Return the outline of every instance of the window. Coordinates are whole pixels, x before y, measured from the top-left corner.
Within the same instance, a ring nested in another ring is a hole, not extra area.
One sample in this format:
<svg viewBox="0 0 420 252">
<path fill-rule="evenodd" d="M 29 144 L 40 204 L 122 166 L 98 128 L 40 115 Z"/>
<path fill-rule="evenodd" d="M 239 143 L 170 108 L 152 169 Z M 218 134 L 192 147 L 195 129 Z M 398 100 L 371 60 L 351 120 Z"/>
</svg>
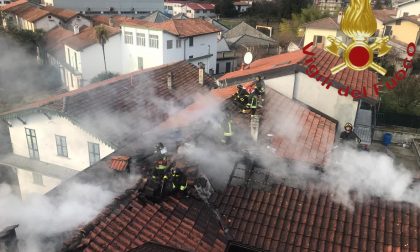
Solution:
<svg viewBox="0 0 420 252">
<path fill-rule="evenodd" d="M 401 25 L 401 20 L 396 20 L 396 25 Z"/>
<path fill-rule="evenodd" d="M 66 137 L 57 135 L 54 137 L 56 138 L 57 154 L 58 156 L 67 157 L 68 157 L 68 152 L 67 148 Z"/>
<path fill-rule="evenodd" d="M 142 57 L 138 57 L 138 68 L 139 70 L 143 70 L 144 65 L 143 64 L 143 58 Z"/>
<path fill-rule="evenodd" d="M 99 144 L 88 142 L 88 146 L 89 156 L 90 165 L 91 165 L 99 161 L 100 159 L 100 153 Z"/>
<path fill-rule="evenodd" d="M 323 36 L 316 36 L 314 37 L 315 43 L 316 44 L 321 44 L 323 41 Z"/>
<path fill-rule="evenodd" d="M 189 45 L 190 47 L 194 46 L 194 39 L 195 38 L 191 37 L 189 39 Z"/>
<path fill-rule="evenodd" d="M 159 37 L 156 35 L 150 35 L 149 38 L 149 46 L 152 48 L 159 48 L 158 43 L 159 45 Z"/>
<path fill-rule="evenodd" d="M 167 49 L 172 49 L 173 47 L 173 41 L 171 40 L 167 40 Z"/>
<path fill-rule="evenodd" d="M 42 185 L 43 187 L 44 183 L 43 185 L 43 180 L 42 175 L 36 172 L 32 172 L 33 178 L 33 183 L 38 185 Z"/>
<path fill-rule="evenodd" d="M 386 26 L 385 29 L 384 36 L 390 36 L 392 33 L 392 26 Z"/>
<path fill-rule="evenodd" d="M 71 64 L 71 55 L 70 50 L 68 47 L 67 50 L 69 64 Z"/>
<path fill-rule="evenodd" d="M 409 16 L 409 13 L 408 12 L 404 12 L 403 15 L 404 17 Z"/>
<path fill-rule="evenodd" d="M 125 32 L 125 34 L 124 39 L 126 44 L 133 44 L 133 33 L 131 32 Z"/>
<path fill-rule="evenodd" d="M 28 146 L 29 154 L 30 158 L 35 159 L 39 159 L 39 154 L 37 142 L 36 135 L 36 133 L 34 129 L 31 129 L 25 128 L 27 142 Z"/>
<path fill-rule="evenodd" d="M 191 13 L 191 10 L 188 10 L 185 12 L 190 13 Z"/>
<path fill-rule="evenodd" d="M 193 57 L 193 55 L 191 55 L 190 54 L 189 59 L 192 59 Z"/>
<path fill-rule="evenodd" d="M 180 48 L 181 46 L 181 39 L 177 39 L 176 42 L 176 48 Z"/>
<path fill-rule="evenodd" d="M 76 52 L 74 52 L 75 66 L 74 66 L 77 71 L 78 69 L 77 55 Z"/>
<path fill-rule="evenodd" d="M 137 43 L 138 46 L 145 46 L 145 34 L 143 33 L 136 33 Z"/>
</svg>

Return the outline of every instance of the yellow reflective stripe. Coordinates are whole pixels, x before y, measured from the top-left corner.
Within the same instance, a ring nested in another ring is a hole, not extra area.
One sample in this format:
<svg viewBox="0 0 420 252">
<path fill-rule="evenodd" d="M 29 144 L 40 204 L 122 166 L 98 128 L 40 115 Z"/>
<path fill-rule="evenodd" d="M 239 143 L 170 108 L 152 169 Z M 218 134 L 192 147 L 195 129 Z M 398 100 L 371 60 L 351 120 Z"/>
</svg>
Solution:
<svg viewBox="0 0 420 252">
<path fill-rule="evenodd" d="M 161 169 L 165 169 L 168 167 L 164 165 L 157 165 L 159 166 L 155 169 L 163 170 Z"/>
<path fill-rule="evenodd" d="M 228 132 L 224 132 L 224 136 L 232 136 L 233 135 L 231 122 L 228 122 Z"/>
<path fill-rule="evenodd" d="M 186 186 L 180 186 L 180 190 L 183 191 L 188 187 Z"/>
</svg>

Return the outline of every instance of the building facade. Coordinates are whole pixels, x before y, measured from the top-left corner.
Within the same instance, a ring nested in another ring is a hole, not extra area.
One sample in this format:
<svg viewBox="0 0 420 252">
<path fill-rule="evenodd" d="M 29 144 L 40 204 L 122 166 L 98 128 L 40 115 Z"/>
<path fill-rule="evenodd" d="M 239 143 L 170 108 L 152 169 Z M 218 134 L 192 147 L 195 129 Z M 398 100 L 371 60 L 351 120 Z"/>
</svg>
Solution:
<svg viewBox="0 0 420 252">
<path fill-rule="evenodd" d="M 184 1 L 166 1 L 164 2 L 165 8 L 165 12 L 173 16 L 183 14 L 189 18 L 194 18 L 209 17 L 211 18 L 216 17 L 215 10 L 215 4 L 205 3 L 199 3 Z"/>
<path fill-rule="evenodd" d="M 217 48 L 217 35 L 218 31 L 212 24 L 200 19 L 180 19 L 178 20 L 171 20 L 156 24 L 152 24 L 128 22 L 122 25 L 122 35 L 121 39 L 122 51 L 122 65 L 124 73 L 141 69 L 145 69 L 175 62 L 186 60 L 196 65 L 203 64 L 207 73 L 215 72 L 216 68 Z M 178 27 L 173 30 L 169 27 Z"/>
<path fill-rule="evenodd" d="M 70 1 L 66 0 L 43 0 L 40 2 L 44 5 L 50 5 L 61 8 L 65 8 L 88 13 L 119 14 L 124 14 L 133 13 L 135 14 L 148 13 L 152 12 L 156 10 L 163 10 L 163 0 L 122 0 L 118 1 L 112 0 L 74 0 Z"/>
</svg>

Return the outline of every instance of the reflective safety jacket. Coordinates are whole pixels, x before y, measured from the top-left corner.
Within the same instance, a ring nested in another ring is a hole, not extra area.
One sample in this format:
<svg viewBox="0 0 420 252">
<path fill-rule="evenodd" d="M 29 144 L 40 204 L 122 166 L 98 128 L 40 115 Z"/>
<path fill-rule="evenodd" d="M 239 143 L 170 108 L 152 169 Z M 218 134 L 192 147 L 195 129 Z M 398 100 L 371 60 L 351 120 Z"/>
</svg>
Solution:
<svg viewBox="0 0 420 252">
<path fill-rule="evenodd" d="M 173 189 L 180 189 L 178 190 L 183 191 L 187 189 L 187 180 L 186 176 L 182 173 L 177 173 L 172 175 L 172 185 Z"/>
<path fill-rule="evenodd" d="M 232 126 L 232 121 L 230 120 L 226 122 L 225 125 L 224 132 L 224 136 L 229 136 L 229 137 L 233 135 Z"/>
<path fill-rule="evenodd" d="M 258 104 L 258 101 L 256 95 L 252 94 L 248 97 L 248 100 L 247 107 L 252 109 L 256 109 Z"/>
</svg>

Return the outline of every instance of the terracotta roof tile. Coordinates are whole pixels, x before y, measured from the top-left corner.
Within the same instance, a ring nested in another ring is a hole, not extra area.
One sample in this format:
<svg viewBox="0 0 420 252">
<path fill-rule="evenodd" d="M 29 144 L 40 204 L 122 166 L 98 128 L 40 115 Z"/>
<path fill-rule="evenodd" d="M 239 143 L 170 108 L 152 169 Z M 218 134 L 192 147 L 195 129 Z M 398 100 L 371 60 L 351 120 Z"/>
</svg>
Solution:
<svg viewBox="0 0 420 252">
<path fill-rule="evenodd" d="M 67 9 L 59 8 L 52 6 L 46 6 L 41 8 L 42 9 L 61 19 L 66 22 L 75 17 L 79 15 L 81 14 L 73 10 Z"/>
<path fill-rule="evenodd" d="M 307 23 L 303 25 L 307 28 L 322 29 L 339 30 L 339 26 L 337 22 L 337 17 L 327 17 L 308 23 Z"/>
<path fill-rule="evenodd" d="M 36 7 L 29 7 L 22 11 L 17 14 L 21 18 L 30 22 L 34 22 L 50 14 L 49 12 Z"/>
<path fill-rule="evenodd" d="M 311 56 L 303 54 L 302 50 L 293 52 L 281 54 L 254 61 L 246 69 L 228 73 L 218 79 L 220 81 L 239 80 L 254 75 L 263 74 L 268 71 L 277 70 L 293 65 L 303 66 L 304 68 L 298 70 L 305 69 L 304 61 Z M 373 89 L 373 85 L 377 83 L 377 74 L 369 70 L 359 71 L 355 71 L 347 68 L 330 77 L 330 79 L 344 85 L 349 87 L 350 91 L 354 89 L 361 90 L 365 88 L 368 97 L 377 100 L 378 98 Z M 315 53 L 315 59 L 314 63 L 320 71 L 319 75 L 325 78 L 330 74 L 330 69 L 335 66 L 341 64 L 343 60 L 319 48 L 313 48 L 312 52 Z"/>
<path fill-rule="evenodd" d="M 155 104 L 156 100 L 149 99 L 151 91 L 156 98 L 171 102 L 180 108 L 184 108 L 192 103 L 191 97 L 199 93 L 209 92 L 207 86 L 214 82 L 209 76 L 205 75 L 205 86 L 198 85 L 198 68 L 186 62 L 179 62 L 171 64 L 131 73 L 86 86 L 70 92 L 53 96 L 12 110 L 1 114 L 1 118 L 13 118 L 19 115 L 26 115 L 40 110 L 57 113 L 73 121 L 85 130 L 104 140 L 117 145 L 138 134 L 137 128 L 133 126 L 132 131 L 123 131 L 101 124 L 101 120 L 92 121 L 91 118 L 101 118 L 107 115 L 107 120 L 114 121 L 116 126 L 123 119 L 125 114 L 130 114 L 130 118 L 125 118 L 128 125 L 138 125 L 138 118 L 145 118 L 152 124 L 143 126 L 152 128 L 167 118 L 169 112 Z M 173 73 L 172 89 L 167 88 L 167 75 L 169 71 Z M 144 97 L 141 101 L 138 97 Z M 64 107 L 64 99 L 66 104 Z"/>
<path fill-rule="evenodd" d="M 129 161 L 130 157 L 126 156 L 113 156 L 112 158 L 111 156 L 110 168 L 119 171 L 123 171 L 128 167 L 129 163 Z"/>
<path fill-rule="evenodd" d="M 96 37 L 96 32 L 95 27 L 90 27 L 80 31 L 80 33 L 74 36 L 73 36 L 65 41 L 65 44 L 74 49 L 78 51 L 80 51 L 94 44 L 98 43 Z M 119 28 L 104 25 L 105 29 L 109 32 L 109 37 L 111 37 L 120 33 L 120 32 Z"/>
<path fill-rule="evenodd" d="M 18 0 L 2 6 L 0 6 L 0 10 L 2 11 L 6 11 L 7 12 L 13 9 L 14 9 L 19 6 L 28 4 L 28 1 L 26 0 Z"/>
<path fill-rule="evenodd" d="M 207 3 L 201 3 L 187 2 L 185 5 L 190 8 L 194 10 L 214 10 L 215 8 L 215 4 Z"/>
<path fill-rule="evenodd" d="M 217 28 L 208 22 L 204 20 L 199 18 L 200 19 L 172 19 L 159 23 L 153 23 L 142 20 L 129 20 L 122 22 L 122 25 L 134 26 L 153 29 L 162 30 L 172 34 L 176 36 L 183 37 L 190 37 L 219 32 Z"/>
</svg>

